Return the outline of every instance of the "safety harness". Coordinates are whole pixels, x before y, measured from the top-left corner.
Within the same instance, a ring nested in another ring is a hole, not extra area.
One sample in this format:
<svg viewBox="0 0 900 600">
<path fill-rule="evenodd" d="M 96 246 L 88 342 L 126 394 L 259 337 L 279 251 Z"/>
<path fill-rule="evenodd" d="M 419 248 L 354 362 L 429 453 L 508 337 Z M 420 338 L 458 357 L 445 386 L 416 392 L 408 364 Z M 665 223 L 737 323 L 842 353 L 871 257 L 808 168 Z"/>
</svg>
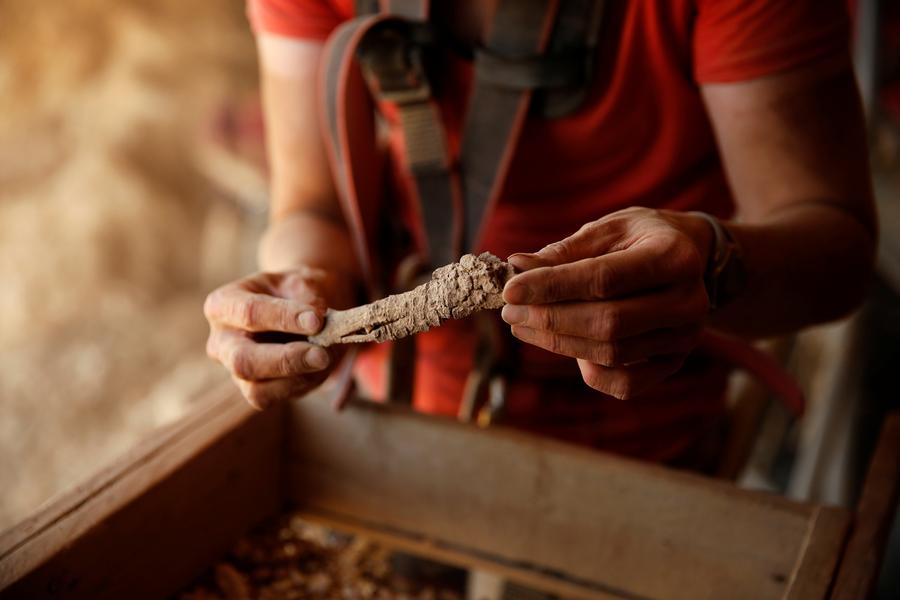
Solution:
<svg viewBox="0 0 900 600">
<path fill-rule="evenodd" d="M 570 115 L 585 103 L 596 66 L 605 0 L 500 0 L 485 37 L 485 46 L 473 50 L 473 84 L 457 153 L 451 150 L 428 68 L 442 44 L 441 33 L 430 20 L 429 0 L 357 0 L 357 16 L 339 27 L 327 41 L 321 72 L 321 106 L 326 144 L 339 197 L 371 299 L 414 286 L 421 276 L 469 251 L 478 251 L 485 223 L 500 193 L 528 113 L 549 119 Z M 494 317 L 483 315 L 476 321 L 480 335 L 472 374 L 466 382 L 460 417 L 469 421 L 486 404 L 480 420 L 490 420 L 502 410 L 507 336 Z M 406 207 L 414 222 L 399 226 L 391 220 L 398 212 L 385 194 L 384 155 L 379 145 L 384 130 L 403 147 L 401 170 L 411 205 Z M 408 338 L 392 344 L 387 397 L 396 402 L 411 403 L 415 344 Z M 802 397 L 770 372 L 758 372 L 759 359 L 750 368 L 772 387 L 789 396 L 795 409 L 802 410 Z M 404 230 L 412 235 L 408 249 L 397 243 Z M 714 346 L 720 354 L 730 355 L 720 339 Z M 730 354 L 746 357 L 745 349 Z"/>
</svg>

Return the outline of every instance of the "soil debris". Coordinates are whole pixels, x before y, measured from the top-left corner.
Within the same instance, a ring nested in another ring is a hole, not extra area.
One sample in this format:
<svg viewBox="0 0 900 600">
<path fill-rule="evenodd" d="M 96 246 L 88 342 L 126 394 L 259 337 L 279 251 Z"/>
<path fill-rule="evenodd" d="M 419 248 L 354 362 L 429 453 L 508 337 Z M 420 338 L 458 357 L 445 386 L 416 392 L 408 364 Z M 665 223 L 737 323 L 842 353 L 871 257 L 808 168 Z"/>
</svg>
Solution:
<svg viewBox="0 0 900 600">
<path fill-rule="evenodd" d="M 425 569 L 413 575 L 400 572 L 408 557 L 399 559 L 387 549 L 364 538 L 347 536 L 310 523 L 295 515 L 288 514 L 279 517 L 240 541 L 223 561 L 213 567 L 190 588 L 179 595 L 180 600 L 282 600 L 289 599 L 382 600 L 461 600 L 464 584 L 457 570 L 430 573 Z"/>
<path fill-rule="evenodd" d="M 346 343 L 381 342 L 399 339 L 438 326 L 448 319 L 461 319 L 481 310 L 502 308 L 504 302 L 501 296 L 505 283 L 514 273 L 513 266 L 486 252 L 479 255 L 466 254 L 457 262 L 436 269 L 429 281 L 407 292 L 390 296 L 372 303 L 342 311 L 329 310 L 324 328 L 318 335 L 309 338 L 310 342 L 323 346 Z"/>
</svg>

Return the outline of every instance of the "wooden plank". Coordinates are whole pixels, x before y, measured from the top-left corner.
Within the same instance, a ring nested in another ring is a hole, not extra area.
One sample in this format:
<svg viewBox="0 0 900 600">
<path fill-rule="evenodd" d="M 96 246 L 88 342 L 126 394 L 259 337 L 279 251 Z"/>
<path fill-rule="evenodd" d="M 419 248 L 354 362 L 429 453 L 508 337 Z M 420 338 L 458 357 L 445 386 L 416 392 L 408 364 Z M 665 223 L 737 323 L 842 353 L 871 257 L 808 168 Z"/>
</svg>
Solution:
<svg viewBox="0 0 900 600">
<path fill-rule="evenodd" d="M 787 600 L 805 600 L 811 598 L 826 598 L 847 534 L 851 519 L 850 513 L 844 509 L 829 507 L 816 508 L 809 526 L 808 535 L 804 544 L 801 557 L 791 577 Z"/>
<path fill-rule="evenodd" d="M 0 594 L 5 598 L 160 598 L 172 593 L 195 577 L 252 525 L 281 506 L 281 452 L 283 445 L 282 409 L 258 413 L 248 408 L 230 384 L 202 401 L 196 412 L 147 440 L 111 467 L 3 536 L 0 547 Z"/>
<path fill-rule="evenodd" d="M 900 413 L 892 413 L 885 422 L 867 474 L 858 506 L 853 530 L 839 568 L 832 596 L 833 600 L 856 600 L 870 597 L 874 589 L 883 557 L 886 542 L 897 507 L 900 490 Z"/>
<path fill-rule="evenodd" d="M 740 490 L 726 483 L 606 455 L 500 428 L 485 431 L 448 420 L 431 418 L 392 407 L 356 402 L 342 415 L 334 415 L 325 399 L 309 398 L 293 407 L 290 419 L 289 496 L 295 504 L 333 519 L 454 551 L 457 557 L 478 556 L 494 566 L 575 584 L 588 596 L 630 598 L 753 598 L 781 598 L 810 578 L 816 586 L 823 573 L 803 566 L 813 552 L 837 553 L 842 541 L 819 532 L 821 512 L 812 505 L 799 504 L 771 495 Z M 828 532 L 845 512 L 835 508 L 827 513 Z"/>
<path fill-rule="evenodd" d="M 485 570 L 534 589 L 542 590 L 569 600 L 619 600 L 623 598 L 621 591 L 609 591 L 598 587 L 591 582 L 575 581 L 560 573 L 548 573 L 529 565 L 515 564 L 460 548 L 453 548 L 418 534 L 388 529 L 377 524 L 360 522 L 340 515 L 334 515 L 314 509 L 302 509 L 297 512 L 307 521 L 317 523 L 332 529 L 366 537 L 390 548 L 446 564 L 464 568 Z M 625 598 L 638 598 L 630 595 Z"/>
</svg>

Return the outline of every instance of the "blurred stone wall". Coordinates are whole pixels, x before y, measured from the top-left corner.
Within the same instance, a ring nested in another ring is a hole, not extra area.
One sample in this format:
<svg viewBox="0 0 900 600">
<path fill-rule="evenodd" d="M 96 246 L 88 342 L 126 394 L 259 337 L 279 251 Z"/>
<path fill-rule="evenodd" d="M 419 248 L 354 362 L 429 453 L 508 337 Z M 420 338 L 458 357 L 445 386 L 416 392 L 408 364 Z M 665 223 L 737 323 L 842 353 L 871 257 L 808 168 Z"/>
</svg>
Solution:
<svg viewBox="0 0 900 600">
<path fill-rule="evenodd" d="M 220 105 L 253 95 L 256 82 L 254 51 L 241 0 L 67 0 L 63 2 L 0 0 L 0 490 L 0 530 L 33 511 L 40 502 L 76 483 L 118 455 L 153 428 L 182 414 L 193 396 L 225 375 L 203 356 L 206 327 L 201 311 L 203 296 L 216 281 L 204 272 L 204 256 L 217 255 L 215 280 L 237 276 L 248 264 L 244 219 L 203 176 L 195 148 Z"/>
</svg>

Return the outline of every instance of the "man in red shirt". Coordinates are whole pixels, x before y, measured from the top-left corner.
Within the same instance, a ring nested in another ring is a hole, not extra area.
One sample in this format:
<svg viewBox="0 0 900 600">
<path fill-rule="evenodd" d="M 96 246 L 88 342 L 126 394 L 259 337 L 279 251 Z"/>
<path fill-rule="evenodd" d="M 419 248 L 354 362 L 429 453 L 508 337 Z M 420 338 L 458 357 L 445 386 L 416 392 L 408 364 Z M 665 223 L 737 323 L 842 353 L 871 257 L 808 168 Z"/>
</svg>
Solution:
<svg viewBox="0 0 900 600">
<path fill-rule="evenodd" d="M 653 460 L 675 461 L 687 453 L 722 414 L 726 369 L 712 357 L 695 351 L 699 329 L 708 326 L 746 337 L 774 336 L 844 315 L 861 301 L 872 266 L 876 235 L 863 121 L 850 62 L 847 14 L 838 0 L 635 0 L 611 5 L 588 100 L 577 112 L 559 119 L 527 119 L 498 202 L 487 217 L 482 249 L 509 259 L 522 272 L 507 284 L 503 317 L 519 342 L 514 350 L 518 371 L 510 383 L 505 418 L 511 424 L 597 447 Z M 335 192 L 317 118 L 317 71 L 325 38 L 353 13 L 351 0 L 249 0 L 249 12 L 258 40 L 272 178 L 271 221 L 259 248 L 262 272 L 211 293 L 205 308 L 212 329 L 207 351 L 229 368 L 247 399 L 259 408 L 318 386 L 334 364 L 335 355 L 301 341 L 284 344 L 259 343 L 252 333 L 268 330 L 310 335 L 320 329 L 325 308 L 356 304 L 360 273 Z M 435 414 L 456 414 L 476 339 L 471 322 L 453 322 L 418 337 L 414 403 L 418 409 Z M 741 250 L 744 282 L 728 302 L 711 310 L 704 279 L 716 230 L 692 210 L 716 215 Z M 456 153 L 471 82 L 471 64 L 448 49 L 439 103 L 451 151 Z M 433 15 L 461 46 L 479 46 L 497 1 L 433 2 Z M 372 396 L 383 394 L 383 382 L 373 367 L 384 358 L 376 350 L 360 361 L 361 384 Z"/>
</svg>

